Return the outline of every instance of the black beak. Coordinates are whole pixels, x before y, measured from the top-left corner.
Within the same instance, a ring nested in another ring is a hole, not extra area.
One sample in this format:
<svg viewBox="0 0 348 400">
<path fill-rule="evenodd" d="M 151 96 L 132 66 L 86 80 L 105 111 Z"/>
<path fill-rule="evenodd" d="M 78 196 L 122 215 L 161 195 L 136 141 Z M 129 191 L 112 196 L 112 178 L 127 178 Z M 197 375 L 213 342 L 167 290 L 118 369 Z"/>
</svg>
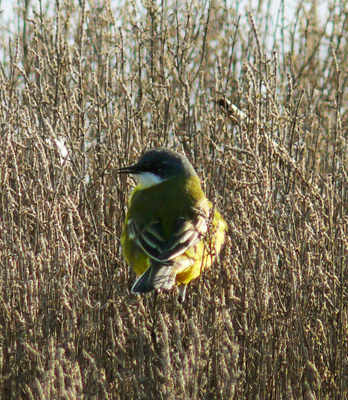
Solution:
<svg viewBox="0 0 348 400">
<path fill-rule="evenodd" d="M 139 173 L 139 169 L 136 164 L 134 164 L 132 165 L 120 168 L 115 171 L 116 173 L 125 174 L 134 174 Z"/>
</svg>

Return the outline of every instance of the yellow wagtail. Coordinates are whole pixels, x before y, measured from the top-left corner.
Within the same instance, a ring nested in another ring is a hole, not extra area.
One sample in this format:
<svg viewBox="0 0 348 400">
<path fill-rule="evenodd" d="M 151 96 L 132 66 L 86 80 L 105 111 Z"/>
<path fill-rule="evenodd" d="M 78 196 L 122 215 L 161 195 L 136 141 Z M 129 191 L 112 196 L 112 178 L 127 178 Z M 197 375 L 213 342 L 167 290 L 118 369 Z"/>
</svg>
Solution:
<svg viewBox="0 0 348 400">
<path fill-rule="evenodd" d="M 126 217 L 121 240 L 125 258 L 139 276 L 132 289 L 132 293 L 145 293 L 158 289 L 172 289 L 176 282 L 179 287 L 178 301 L 181 303 L 185 298 L 186 286 L 191 280 L 197 278 L 203 269 L 210 267 L 219 253 L 224 242 L 227 225 L 217 210 L 213 209 L 212 203 L 206 198 L 201 186 L 200 180 L 187 158 L 183 155 L 165 148 L 159 148 L 146 151 L 135 164 L 116 170 L 120 173 L 132 174 L 138 182 L 129 199 L 129 207 Z"/>
</svg>

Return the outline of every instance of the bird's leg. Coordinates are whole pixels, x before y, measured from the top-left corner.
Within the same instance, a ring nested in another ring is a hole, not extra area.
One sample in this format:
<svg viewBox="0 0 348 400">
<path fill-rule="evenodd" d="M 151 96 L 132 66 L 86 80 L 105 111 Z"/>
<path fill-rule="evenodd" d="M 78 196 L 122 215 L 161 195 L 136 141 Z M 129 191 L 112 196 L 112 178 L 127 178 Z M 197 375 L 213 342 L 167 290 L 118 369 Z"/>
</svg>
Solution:
<svg viewBox="0 0 348 400">
<path fill-rule="evenodd" d="M 181 284 L 179 287 L 179 291 L 177 299 L 178 303 L 181 304 L 184 302 L 185 298 L 187 285 L 185 284 Z"/>
<path fill-rule="evenodd" d="M 157 320 L 157 299 L 160 289 L 158 290 L 154 290 L 153 293 L 153 311 L 152 322 L 151 335 L 156 351 L 159 352 L 157 340 L 157 336 L 155 331 L 155 327 Z"/>
</svg>

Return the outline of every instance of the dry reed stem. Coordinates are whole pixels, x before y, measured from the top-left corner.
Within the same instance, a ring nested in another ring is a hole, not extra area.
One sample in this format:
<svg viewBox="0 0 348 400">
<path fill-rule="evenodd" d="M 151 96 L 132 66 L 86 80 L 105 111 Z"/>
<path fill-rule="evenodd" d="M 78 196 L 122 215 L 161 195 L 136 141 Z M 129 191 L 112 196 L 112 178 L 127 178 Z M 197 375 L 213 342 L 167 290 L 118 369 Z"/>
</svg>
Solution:
<svg viewBox="0 0 348 400">
<path fill-rule="evenodd" d="M 0 397 L 5 399 L 161 399 L 343 399 L 347 397 L 347 245 L 347 105 L 346 8 L 344 2 L 336 2 L 321 22 L 315 2 L 298 2 L 294 21 L 287 21 L 282 7 L 277 26 L 271 27 L 270 9 L 241 14 L 221 3 L 191 2 L 144 3 L 143 8 L 127 3 L 117 8 L 110 2 L 57 2 L 46 10 L 40 1 L 31 14 L 29 2 L 19 2 L 18 23 L 1 32 L 0 83 Z M 132 181 L 114 174 L 114 168 L 131 163 L 145 148 L 167 146 L 184 152 L 197 168 L 207 194 L 229 222 L 227 243 L 219 263 L 190 285 L 184 307 L 176 305 L 174 293 L 159 294 L 155 311 L 152 296 L 134 296 L 129 293 L 135 277 L 123 260 L 120 237 Z M 216 100 L 222 96 L 235 104 L 247 117 L 235 123 L 217 107 Z"/>
</svg>

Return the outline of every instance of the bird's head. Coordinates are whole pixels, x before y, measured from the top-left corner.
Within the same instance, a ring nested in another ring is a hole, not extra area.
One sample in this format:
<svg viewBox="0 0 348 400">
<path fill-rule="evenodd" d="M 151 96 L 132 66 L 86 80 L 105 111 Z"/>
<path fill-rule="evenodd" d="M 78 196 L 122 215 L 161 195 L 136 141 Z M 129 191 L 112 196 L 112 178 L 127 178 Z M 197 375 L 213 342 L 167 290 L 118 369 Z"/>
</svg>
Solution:
<svg viewBox="0 0 348 400">
<path fill-rule="evenodd" d="M 173 177 L 179 177 L 177 176 L 186 177 L 195 176 L 196 174 L 192 166 L 188 160 L 184 155 L 177 153 L 172 150 L 164 148 L 159 148 L 157 149 L 152 149 L 145 152 L 135 164 L 119 169 L 115 172 L 133 175 L 137 180 L 142 188 L 147 188 L 153 186 Z"/>
</svg>

